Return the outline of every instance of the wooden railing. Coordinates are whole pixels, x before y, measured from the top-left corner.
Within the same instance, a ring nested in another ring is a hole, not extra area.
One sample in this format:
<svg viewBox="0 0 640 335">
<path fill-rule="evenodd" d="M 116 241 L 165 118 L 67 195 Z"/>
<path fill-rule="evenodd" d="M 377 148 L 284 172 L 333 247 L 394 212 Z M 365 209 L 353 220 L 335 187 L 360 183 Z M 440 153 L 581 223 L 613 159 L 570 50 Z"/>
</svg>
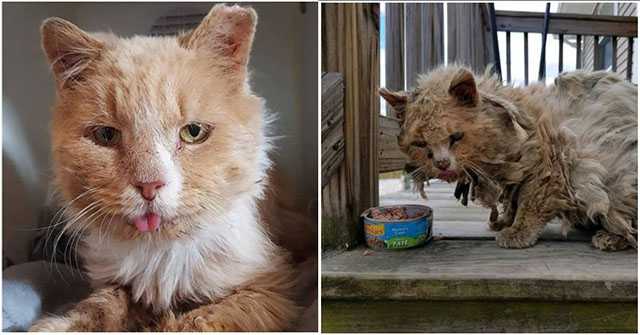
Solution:
<svg viewBox="0 0 640 335">
<path fill-rule="evenodd" d="M 321 144 L 321 153 L 322 187 L 329 183 L 331 177 L 340 167 L 345 156 L 344 149 L 345 144 L 344 133 L 344 84 L 342 75 L 338 73 L 323 73 L 322 78 L 322 101 Z"/>
<path fill-rule="evenodd" d="M 558 63 L 558 73 L 563 72 L 563 48 L 566 35 L 576 35 L 576 69 L 583 68 L 582 56 L 583 57 L 585 37 L 591 36 L 594 42 L 591 46 L 594 58 L 591 70 L 601 70 L 603 62 L 599 57 L 600 38 L 611 37 L 612 51 L 611 67 L 613 71 L 618 71 L 618 41 L 622 39 L 626 40 L 626 69 L 625 74 L 628 80 L 631 80 L 633 65 L 633 40 L 637 35 L 637 16 L 616 16 L 588 15 L 557 13 L 550 13 L 549 16 L 547 33 L 558 35 L 559 42 Z M 529 73 L 528 69 L 529 59 L 529 33 L 539 33 L 544 34 L 545 22 L 544 13 L 504 11 L 496 11 L 496 21 L 497 31 L 506 32 L 506 76 L 507 82 L 511 82 L 512 75 L 511 70 L 511 33 L 524 33 L 524 70 L 525 84 L 529 84 Z M 538 80 L 544 79 L 546 70 L 545 66 L 541 66 Z M 541 65 L 546 64 L 546 54 L 541 53 Z"/>
</svg>

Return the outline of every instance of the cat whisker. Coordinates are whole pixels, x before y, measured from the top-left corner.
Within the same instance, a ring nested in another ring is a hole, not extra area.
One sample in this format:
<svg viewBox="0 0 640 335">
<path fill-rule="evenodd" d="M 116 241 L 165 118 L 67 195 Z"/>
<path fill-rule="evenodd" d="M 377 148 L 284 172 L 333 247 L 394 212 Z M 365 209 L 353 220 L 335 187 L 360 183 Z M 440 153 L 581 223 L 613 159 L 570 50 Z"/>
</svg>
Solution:
<svg viewBox="0 0 640 335">
<path fill-rule="evenodd" d="M 55 250 L 56 250 L 59 242 L 62 237 L 68 229 L 72 226 L 81 218 L 93 208 L 98 205 L 96 202 L 92 202 L 84 208 L 79 212 L 71 220 L 66 222 L 63 226 L 62 230 L 58 233 L 57 237 L 54 242 L 53 246 L 52 263 L 54 260 L 55 254 Z M 63 255 L 63 260 L 67 257 Z"/>
<path fill-rule="evenodd" d="M 491 186 L 495 188 L 500 189 L 500 187 L 498 183 L 490 177 L 488 173 L 487 173 L 481 168 L 476 164 L 470 161 L 464 161 L 463 165 L 467 167 L 475 173 Z"/>
<path fill-rule="evenodd" d="M 72 251 L 76 251 L 74 253 L 75 258 L 74 260 L 75 266 L 78 270 L 80 277 L 83 278 L 85 277 L 83 272 L 80 269 L 78 250 L 79 245 L 82 240 L 81 238 L 84 236 L 84 232 L 100 218 L 102 223 L 109 213 L 104 207 L 103 207 L 98 210 L 100 214 L 83 226 L 77 234 L 76 233 L 75 246 L 72 242 Z M 99 230 L 102 225 L 97 225 Z"/>
<path fill-rule="evenodd" d="M 112 224 L 115 214 L 108 212 L 107 211 L 107 215 L 110 215 L 109 221 L 105 227 L 104 223 L 104 219 L 98 227 L 98 238 L 100 243 L 102 244 L 103 242 L 103 238 L 104 236 L 108 236 L 106 231 L 103 236 L 103 228 L 105 228 L 105 230 L 109 230 Z"/>
<path fill-rule="evenodd" d="M 97 188 L 90 188 L 83 192 L 60 208 L 54 215 L 50 222 L 56 222 L 47 226 L 43 227 L 43 229 L 50 229 L 55 227 L 63 223 L 62 219 L 68 208 L 76 201 L 87 195 L 91 194 L 97 190 Z M 46 247 L 46 243 L 48 240 L 48 233 L 46 238 L 45 236 L 45 249 Z M 49 233 L 50 231 L 46 232 Z"/>
<path fill-rule="evenodd" d="M 70 241 L 65 247 L 64 253 L 65 257 L 65 265 L 66 263 L 66 257 L 68 253 L 67 251 L 73 253 L 75 267 L 73 263 L 71 268 L 79 268 L 77 248 L 83 233 L 86 229 L 94 223 L 94 221 L 102 216 L 103 208 L 98 206 L 97 210 L 84 219 L 81 223 L 80 227 L 74 229 L 70 238 Z M 82 276 L 81 270 L 79 272 L 80 276 Z"/>
<path fill-rule="evenodd" d="M 64 216 L 65 218 L 65 214 L 72 204 L 78 200 L 95 192 L 98 188 L 90 188 L 85 191 L 59 209 L 54 217 L 51 221 L 57 220 L 54 224 L 47 226 L 47 230 L 44 237 L 44 251 L 46 255 L 48 245 L 53 233 L 55 227 L 61 224 L 65 223 Z M 52 250 L 52 263 L 55 257 L 56 252 L 55 247 Z"/>
</svg>

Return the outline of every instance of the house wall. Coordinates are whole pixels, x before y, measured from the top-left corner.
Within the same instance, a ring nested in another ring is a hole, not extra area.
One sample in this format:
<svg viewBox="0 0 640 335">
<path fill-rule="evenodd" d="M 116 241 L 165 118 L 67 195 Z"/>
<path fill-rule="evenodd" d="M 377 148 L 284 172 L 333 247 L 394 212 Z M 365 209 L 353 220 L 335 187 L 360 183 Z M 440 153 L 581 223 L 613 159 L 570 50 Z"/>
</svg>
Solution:
<svg viewBox="0 0 640 335">
<path fill-rule="evenodd" d="M 579 4 L 590 9 L 590 14 L 630 16 L 637 16 L 637 3 L 622 3 L 606 4 L 606 5 L 593 3 Z M 618 63 L 617 72 L 624 76 L 627 70 L 627 58 L 628 42 L 626 38 L 618 39 L 617 55 Z M 583 36 L 583 68 L 588 69 L 593 69 L 594 58 L 593 49 L 594 40 L 592 36 Z M 632 74 L 632 81 L 637 83 L 637 66 L 634 66 Z M 612 7 L 607 5 L 616 5 L 618 7 L 612 13 Z M 634 42 L 634 56 L 638 44 Z"/>
<path fill-rule="evenodd" d="M 618 41 L 618 48 L 617 52 L 618 66 L 617 72 L 625 76 L 627 69 L 627 59 L 628 43 L 627 39 L 623 39 Z M 637 16 L 637 3 L 617 3 L 618 11 L 617 15 L 626 16 Z M 632 81 L 637 84 L 637 64 L 634 64 L 632 71 Z M 634 39 L 633 47 L 634 63 L 637 58 L 637 39 Z"/>
<path fill-rule="evenodd" d="M 110 30 L 119 35 L 147 34 L 157 19 L 168 14 L 185 13 L 207 13 L 211 3 L 7 3 L 3 7 L 3 179 L 3 248 L 5 255 L 16 262 L 26 261 L 29 249 L 29 241 L 35 236 L 37 224 L 42 224 L 38 218 L 44 206 L 51 174 L 49 133 L 50 107 L 54 98 L 54 84 L 40 46 L 39 26 L 44 19 L 51 16 L 58 16 L 69 20 L 89 31 Z M 317 208 L 317 6 L 313 3 L 302 5 L 295 3 L 282 3 L 276 4 L 259 3 L 251 5 L 258 11 L 259 21 L 250 66 L 254 91 L 266 99 L 267 107 L 279 117 L 274 126 L 274 133 L 283 137 L 274 156 L 277 168 L 289 185 L 287 189 L 296 207 Z"/>
</svg>

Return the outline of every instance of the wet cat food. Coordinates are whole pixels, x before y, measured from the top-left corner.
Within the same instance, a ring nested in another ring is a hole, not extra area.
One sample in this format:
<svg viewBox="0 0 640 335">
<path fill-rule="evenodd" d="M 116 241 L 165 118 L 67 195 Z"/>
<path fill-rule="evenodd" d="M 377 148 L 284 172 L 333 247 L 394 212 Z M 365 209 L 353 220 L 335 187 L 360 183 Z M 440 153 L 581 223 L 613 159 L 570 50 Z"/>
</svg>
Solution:
<svg viewBox="0 0 640 335">
<path fill-rule="evenodd" d="M 375 249 L 400 249 L 409 248 L 421 245 L 432 238 L 432 209 L 426 206 L 416 205 L 400 205 L 398 206 L 384 206 L 371 208 L 365 211 L 361 216 L 364 222 L 365 234 L 366 242 L 369 247 Z"/>
</svg>

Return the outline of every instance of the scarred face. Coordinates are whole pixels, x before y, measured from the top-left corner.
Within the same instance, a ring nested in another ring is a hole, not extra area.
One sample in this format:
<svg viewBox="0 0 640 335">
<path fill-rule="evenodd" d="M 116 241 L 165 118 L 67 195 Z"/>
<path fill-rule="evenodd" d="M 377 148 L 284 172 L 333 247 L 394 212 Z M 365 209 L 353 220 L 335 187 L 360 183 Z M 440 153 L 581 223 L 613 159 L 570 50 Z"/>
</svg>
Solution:
<svg viewBox="0 0 640 335">
<path fill-rule="evenodd" d="M 443 67 L 419 78 L 417 89 L 409 92 L 392 92 L 385 89 L 380 89 L 380 94 L 394 109 L 401 124 L 401 132 L 397 139 L 401 149 L 411 160 L 416 162 L 426 171 L 430 171 L 432 176 L 450 182 L 456 181 L 465 176 L 471 170 L 481 175 L 485 173 L 485 163 L 507 154 L 517 134 L 514 129 L 512 117 L 502 101 L 498 101 L 489 95 L 481 94 L 476 83 L 474 75 L 469 70 L 459 67 Z"/>
</svg>

